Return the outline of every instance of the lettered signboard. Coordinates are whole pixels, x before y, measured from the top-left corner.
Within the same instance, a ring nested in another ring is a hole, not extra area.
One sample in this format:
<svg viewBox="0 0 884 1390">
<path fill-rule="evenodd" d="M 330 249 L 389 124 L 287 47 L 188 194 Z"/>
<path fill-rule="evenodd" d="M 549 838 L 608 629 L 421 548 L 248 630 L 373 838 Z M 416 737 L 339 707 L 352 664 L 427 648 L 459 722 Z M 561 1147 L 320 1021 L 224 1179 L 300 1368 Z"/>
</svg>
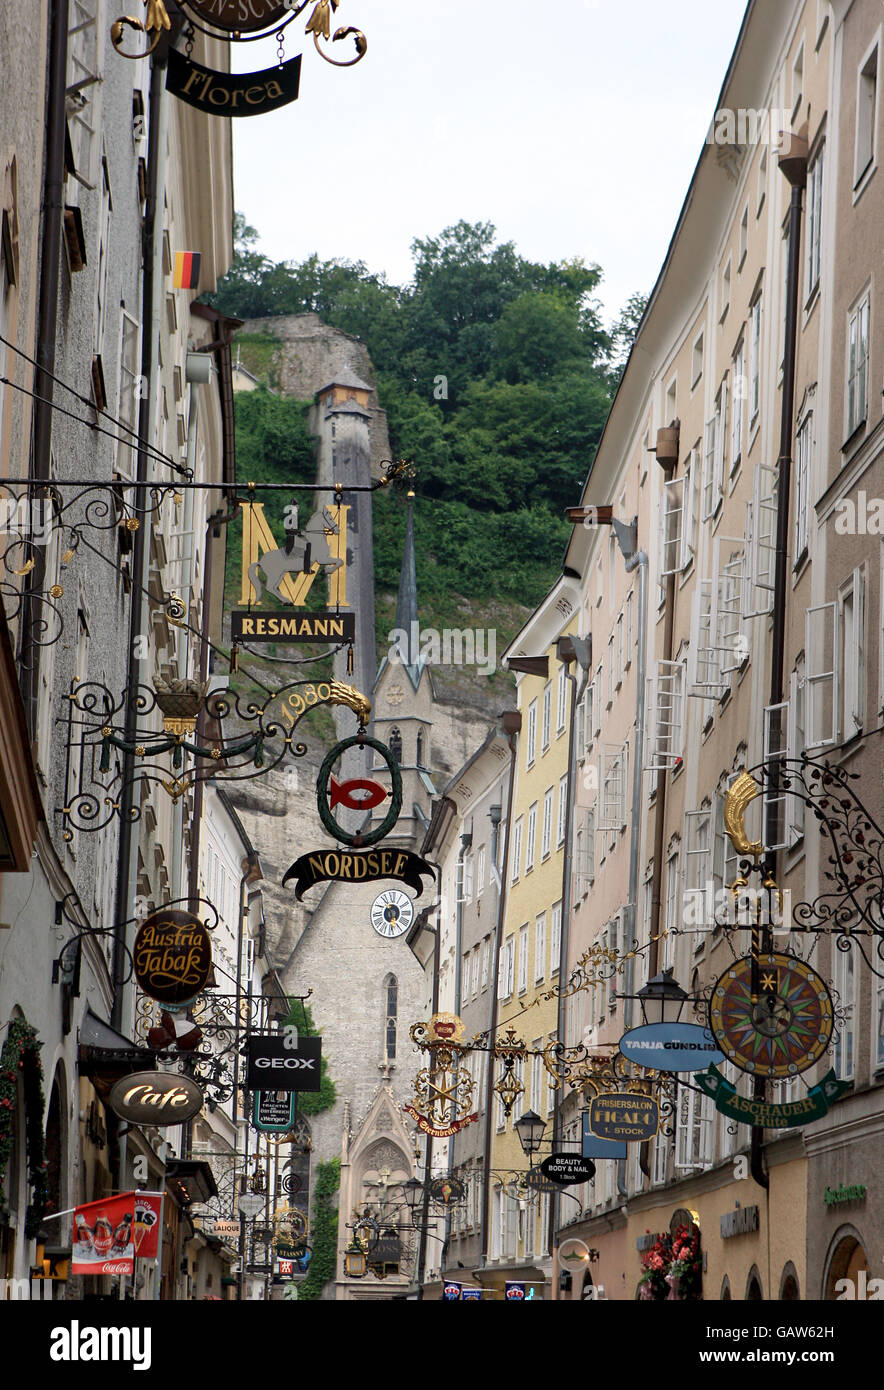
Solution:
<svg viewBox="0 0 884 1390">
<path fill-rule="evenodd" d="M 301 1037 L 295 1049 L 286 1045 L 287 1037 L 279 1035 L 251 1036 L 247 1041 L 247 1088 L 254 1091 L 286 1091 L 309 1092 L 319 1091 L 321 1082 L 321 1039 L 317 1037 Z"/>
</svg>

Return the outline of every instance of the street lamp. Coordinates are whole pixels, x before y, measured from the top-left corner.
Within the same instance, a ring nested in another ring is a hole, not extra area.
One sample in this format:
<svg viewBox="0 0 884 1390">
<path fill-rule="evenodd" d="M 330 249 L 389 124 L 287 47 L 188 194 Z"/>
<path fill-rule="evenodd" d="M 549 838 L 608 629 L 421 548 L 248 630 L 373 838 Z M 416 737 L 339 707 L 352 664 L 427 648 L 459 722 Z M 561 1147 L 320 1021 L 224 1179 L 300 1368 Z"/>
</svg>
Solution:
<svg viewBox="0 0 884 1390">
<path fill-rule="evenodd" d="M 415 1177 L 411 1177 L 403 1185 L 407 1207 L 413 1219 L 416 1215 L 424 1195 L 424 1185 Z"/>
<path fill-rule="evenodd" d="M 646 1024 L 678 1023 L 684 1004 L 689 997 L 674 979 L 672 969 L 668 968 L 653 978 L 637 993 L 643 1017 Z"/>
<path fill-rule="evenodd" d="M 529 1110 L 515 1123 L 514 1128 L 517 1133 L 524 1153 L 529 1157 L 538 1151 L 546 1128 L 546 1124 L 537 1113 Z"/>
<path fill-rule="evenodd" d="M 367 1272 L 367 1261 L 365 1251 L 354 1238 L 344 1252 L 344 1272 L 348 1278 L 364 1278 Z"/>
</svg>

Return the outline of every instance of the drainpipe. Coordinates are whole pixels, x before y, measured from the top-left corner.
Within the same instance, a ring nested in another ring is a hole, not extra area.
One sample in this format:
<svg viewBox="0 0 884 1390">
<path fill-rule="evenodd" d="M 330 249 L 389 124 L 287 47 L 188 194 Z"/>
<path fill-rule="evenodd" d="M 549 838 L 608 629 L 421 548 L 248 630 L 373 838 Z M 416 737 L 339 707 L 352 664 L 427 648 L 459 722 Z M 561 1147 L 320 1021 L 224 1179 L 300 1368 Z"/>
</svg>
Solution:
<svg viewBox="0 0 884 1390">
<path fill-rule="evenodd" d="M 522 725 L 521 712 L 513 711 L 502 715 L 503 730 L 508 736 L 510 752 L 510 767 L 504 842 L 502 885 L 499 892 L 497 921 L 494 939 L 494 951 L 492 959 L 492 983 L 488 1026 L 489 1048 L 494 1045 L 494 1029 L 498 1003 L 499 965 L 505 917 L 507 880 L 506 876 L 510 843 L 517 749 L 517 737 Z M 493 1109 L 492 1098 L 493 1074 L 493 1056 L 489 1050 L 485 1105 L 484 1160 L 480 1268 L 487 1266 L 490 1229 L 490 1201 Z"/>
<path fill-rule="evenodd" d="M 635 745 L 633 761 L 631 833 L 629 867 L 628 927 L 634 940 L 637 940 L 637 918 L 640 866 L 643 757 L 645 722 L 646 646 L 648 557 L 645 551 L 626 555 L 625 571 L 630 574 L 638 568 L 638 602 L 637 683 L 635 733 Z M 624 975 L 624 995 L 631 996 L 634 992 L 634 977 L 633 960 L 629 959 Z M 630 1028 L 632 1017 L 632 998 L 627 998 L 624 1003 L 623 1025 Z"/>
<path fill-rule="evenodd" d="M 68 0 L 50 0 L 48 20 L 49 51 L 47 72 L 46 145 L 44 173 L 39 288 L 34 386 L 32 454 L 29 471 L 34 478 L 49 477 L 53 415 L 53 400 L 55 359 L 61 251 L 61 233 L 64 204 L 65 89 L 67 64 Z M 28 729 L 32 742 L 36 737 L 39 647 L 34 641 L 33 625 L 25 618 L 20 625 L 20 678 Z M 33 604 L 39 604 L 35 591 L 41 588 L 46 565 L 42 552 L 38 552 L 38 563 L 25 581 L 24 591 Z"/>
<path fill-rule="evenodd" d="M 460 1011 L 462 978 L 461 955 L 463 917 L 464 865 L 465 854 L 472 845 L 472 833 L 461 834 L 456 873 L 456 916 L 454 994 L 453 1012 L 458 1016 Z"/>
<path fill-rule="evenodd" d="M 165 91 L 165 57 L 158 52 L 152 62 L 149 100 L 148 194 L 143 234 L 143 272 L 141 373 L 148 384 L 148 396 L 141 398 L 138 425 L 139 439 L 136 470 L 137 500 L 143 499 L 150 466 L 145 443 L 152 436 L 158 401 L 158 373 L 155 369 L 163 283 L 162 260 L 162 230 L 165 199 L 166 150 L 169 99 Z M 127 743 L 135 742 L 137 712 L 133 695 L 142 678 L 139 636 L 148 632 L 147 586 L 149 563 L 149 528 L 143 523 L 136 532 L 132 559 L 133 589 L 130 611 L 127 687 L 130 693 L 126 711 L 125 736 Z M 123 924 L 130 916 L 136 893 L 138 865 L 137 842 L 139 823 L 131 824 L 134 754 L 124 751 L 120 814 L 121 832 L 116 894 L 117 922 Z M 118 926 L 114 941 L 112 969 L 114 994 L 111 1025 L 123 1032 L 124 979 L 127 941 L 125 925 Z"/>
<path fill-rule="evenodd" d="M 192 585 L 194 489 L 186 489 L 184 496 L 184 522 L 183 526 L 184 552 L 180 560 L 182 573 L 181 588 L 185 604 L 184 622 L 190 623 Z M 172 867 L 171 896 L 174 902 L 182 896 L 184 872 L 183 857 L 183 840 L 185 805 L 185 798 L 180 798 L 173 807 L 172 822 Z M 195 471 L 196 445 L 198 417 L 198 401 L 196 389 L 191 385 L 189 408 L 186 465 L 192 477 Z M 189 651 L 183 633 L 178 639 L 177 665 L 179 678 L 186 678 L 189 674 L 187 656 Z"/>
<path fill-rule="evenodd" d="M 557 657 L 565 667 L 566 678 L 571 684 L 570 724 L 569 731 L 565 837 L 563 860 L 559 965 L 559 994 L 557 1004 L 557 1037 L 563 1040 L 565 1023 L 565 997 L 561 986 L 566 977 L 568 957 L 571 901 L 573 818 L 574 791 L 576 779 L 576 711 L 588 683 L 592 660 L 592 639 L 569 635 L 556 639 Z M 555 1257 L 560 1211 L 560 1194 L 554 1194 L 550 1203 L 548 1234 L 548 1249 Z M 553 1151 L 560 1146 L 562 1127 L 561 1087 L 555 1094 L 553 1118 Z M 580 684 L 569 668 L 576 659 L 582 671 Z M 558 1298 L 557 1280 L 553 1274 L 551 1294 L 554 1301 Z"/>
<path fill-rule="evenodd" d="M 769 703 L 774 706 L 783 700 L 784 680 L 790 507 L 801 244 L 802 194 L 806 183 L 808 143 L 802 136 L 790 136 L 789 148 L 779 156 L 779 167 L 791 186 L 786 297 L 785 348 L 778 469 L 776 539 L 770 686 Z M 774 760 L 769 769 L 769 794 L 764 838 L 768 844 L 776 844 L 778 837 L 777 811 L 778 769 Z M 763 1129 L 754 1125 L 751 1132 L 750 1167 L 754 1181 L 765 1190 L 769 1188 L 769 1177 L 763 1162 Z M 758 953 L 773 949 L 772 934 L 769 926 L 752 932 L 751 990 L 754 998 L 760 987 Z M 776 880 L 779 854 L 771 849 L 766 856 L 766 877 Z M 766 1084 L 764 1078 L 754 1077 L 753 1098 L 765 1100 Z"/>
</svg>

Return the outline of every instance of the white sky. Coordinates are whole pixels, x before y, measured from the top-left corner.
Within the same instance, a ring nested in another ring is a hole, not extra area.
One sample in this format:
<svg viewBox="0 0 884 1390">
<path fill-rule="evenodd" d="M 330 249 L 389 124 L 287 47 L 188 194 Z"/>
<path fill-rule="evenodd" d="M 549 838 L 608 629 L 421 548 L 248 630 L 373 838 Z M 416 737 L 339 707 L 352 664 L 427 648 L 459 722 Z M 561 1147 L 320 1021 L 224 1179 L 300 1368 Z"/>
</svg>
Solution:
<svg viewBox="0 0 884 1390">
<path fill-rule="evenodd" d="M 495 0 L 342 0 L 332 25 L 359 26 L 369 41 L 363 62 L 345 70 L 324 64 L 302 34 L 309 8 L 287 30 L 287 58 L 304 51 L 299 100 L 275 114 L 234 121 L 235 205 L 260 232 L 260 249 L 274 260 L 301 260 L 309 255 L 360 259 L 398 284 L 411 278 L 411 239 L 433 236 L 457 220 L 488 221 L 527 258 L 543 262 L 580 256 L 603 267 L 601 295 L 606 318 L 613 318 L 630 293 L 653 286 L 707 131 L 745 8 L 743 0 L 613 0 Z M 274 43 L 233 44 L 236 69 L 259 69 L 275 62 Z M 336 56 L 352 56 L 352 39 L 345 40 Z"/>
</svg>

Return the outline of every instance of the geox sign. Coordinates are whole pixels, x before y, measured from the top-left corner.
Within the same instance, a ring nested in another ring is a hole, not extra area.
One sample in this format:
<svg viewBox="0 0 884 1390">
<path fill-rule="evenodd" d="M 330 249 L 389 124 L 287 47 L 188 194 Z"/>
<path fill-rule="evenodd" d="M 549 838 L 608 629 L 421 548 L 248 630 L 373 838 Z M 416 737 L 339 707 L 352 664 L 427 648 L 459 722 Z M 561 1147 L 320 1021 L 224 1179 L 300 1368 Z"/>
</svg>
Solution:
<svg viewBox="0 0 884 1390">
<path fill-rule="evenodd" d="M 287 1046 L 286 1036 L 251 1036 L 247 1041 L 247 1088 L 253 1091 L 282 1091 L 319 1092 L 321 1080 L 321 1039 L 317 1037 L 301 1037 L 295 1047 Z"/>
</svg>

